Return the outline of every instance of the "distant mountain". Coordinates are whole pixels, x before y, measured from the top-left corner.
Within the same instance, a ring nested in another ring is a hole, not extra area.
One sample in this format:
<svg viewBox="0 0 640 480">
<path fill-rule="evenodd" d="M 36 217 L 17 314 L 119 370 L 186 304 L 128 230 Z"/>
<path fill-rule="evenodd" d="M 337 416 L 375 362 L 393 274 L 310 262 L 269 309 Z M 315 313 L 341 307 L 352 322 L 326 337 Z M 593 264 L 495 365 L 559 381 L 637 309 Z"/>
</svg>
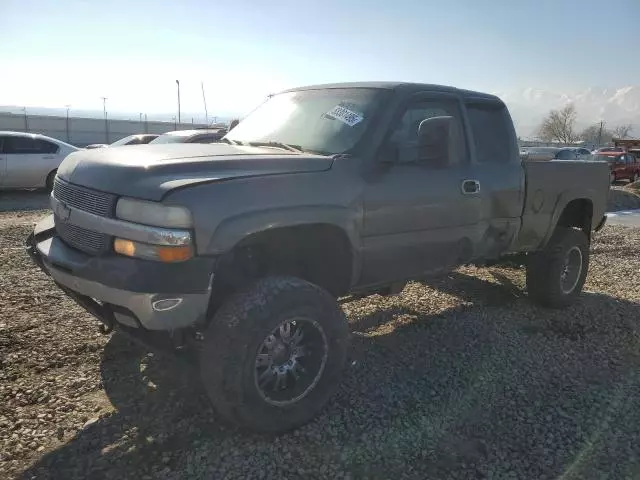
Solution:
<svg viewBox="0 0 640 480">
<path fill-rule="evenodd" d="M 577 111 L 577 125 L 579 129 L 603 121 L 611 128 L 623 124 L 631 124 L 633 128 L 631 135 L 640 138 L 640 85 L 617 88 L 601 88 L 593 87 L 582 91 L 566 92 L 560 92 L 529 88 L 508 92 L 496 92 L 502 98 L 508 106 L 513 118 L 519 135 L 525 137 L 534 137 L 540 123 L 550 110 L 562 108 L 569 103 L 573 103 Z"/>
</svg>

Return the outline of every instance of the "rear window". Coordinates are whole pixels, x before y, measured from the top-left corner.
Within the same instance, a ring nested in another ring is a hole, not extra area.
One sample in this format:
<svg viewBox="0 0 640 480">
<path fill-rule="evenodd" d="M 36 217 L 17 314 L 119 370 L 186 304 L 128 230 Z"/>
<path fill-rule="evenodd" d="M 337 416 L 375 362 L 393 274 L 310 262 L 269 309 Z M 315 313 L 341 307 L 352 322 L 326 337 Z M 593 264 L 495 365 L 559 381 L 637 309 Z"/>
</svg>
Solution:
<svg viewBox="0 0 640 480">
<path fill-rule="evenodd" d="M 506 108 L 503 104 L 495 102 L 467 103 L 468 116 L 472 132 L 477 161 L 481 163 L 509 163 L 511 154 L 512 132 L 509 119 Z"/>
</svg>

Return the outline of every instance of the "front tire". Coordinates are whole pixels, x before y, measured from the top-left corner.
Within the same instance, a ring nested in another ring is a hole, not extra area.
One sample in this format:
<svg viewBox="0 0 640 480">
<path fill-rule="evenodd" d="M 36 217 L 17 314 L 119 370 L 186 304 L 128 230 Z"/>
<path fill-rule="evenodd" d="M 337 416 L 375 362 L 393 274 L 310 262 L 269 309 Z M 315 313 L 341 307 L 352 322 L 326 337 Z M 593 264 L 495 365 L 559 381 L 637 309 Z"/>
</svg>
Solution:
<svg viewBox="0 0 640 480">
<path fill-rule="evenodd" d="M 200 359 L 201 378 L 212 404 L 225 419 L 247 429 L 268 433 L 281 433 L 307 423 L 319 412 L 337 388 L 347 355 L 348 327 L 344 314 L 333 297 L 321 288 L 303 280 L 291 277 L 266 277 L 231 297 L 218 311 L 212 319 L 206 332 Z"/>
<path fill-rule="evenodd" d="M 527 263 L 526 280 L 529 296 L 536 302 L 544 306 L 552 308 L 561 308 L 566 307 L 574 303 L 580 294 L 584 285 L 588 271 L 589 259 L 589 244 L 587 236 L 580 230 L 567 227 L 558 227 L 544 250 L 530 255 Z"/>
</svg>

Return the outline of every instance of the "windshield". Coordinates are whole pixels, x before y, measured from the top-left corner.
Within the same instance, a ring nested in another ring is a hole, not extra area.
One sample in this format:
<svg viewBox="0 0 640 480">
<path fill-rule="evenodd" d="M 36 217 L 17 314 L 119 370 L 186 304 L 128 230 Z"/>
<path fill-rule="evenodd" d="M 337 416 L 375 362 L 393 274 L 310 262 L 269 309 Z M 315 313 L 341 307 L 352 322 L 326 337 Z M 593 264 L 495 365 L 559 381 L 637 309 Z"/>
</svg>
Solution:
<svg viewBox="0 0 640 480">
<path fill-rule="evenodd" d="M 190 135 L 167 134 L 163 134 L 148 143 L 151 144 L 158 144 L 179 143 L 183 143 L 187 141 Z"/>
<path fill-rule="evenodd" d="M 323 154 L 336 154 L 343 153 L 353 148 L 363 135 L 371 121 L 383 91 L 378 89 L 361 88 L 309 90 L 282 93 L 274 96 L 261 105 L 224 137 L 228 140 L 249 144 L 253 142 L 264 143 L 279 143 L 293 145 L 307 151 Z"/>
<path fill-rule="evenodd" d="M 110 144 L 110 146 L 120 146 L 125 145 L 136 137 L 136 135 L 130 135 Z"/>
</svg>

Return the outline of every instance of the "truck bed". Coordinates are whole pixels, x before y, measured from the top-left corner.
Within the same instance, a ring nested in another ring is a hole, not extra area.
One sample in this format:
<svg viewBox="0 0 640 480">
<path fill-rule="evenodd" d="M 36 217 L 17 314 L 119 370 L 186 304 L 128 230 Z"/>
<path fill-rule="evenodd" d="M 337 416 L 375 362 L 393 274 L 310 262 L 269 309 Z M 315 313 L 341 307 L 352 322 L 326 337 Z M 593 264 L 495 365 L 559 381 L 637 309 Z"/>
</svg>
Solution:
<svg viewBox="0 0 640 480">
<path fill-rule="evenodd" d="M 600 223 L 605 213 L 608 198 L 609 168 L 607 162 L 572 160 L 568 161 L 558 160 L 542 162 L 524 160 L 522 163 L 525 174 L 525 198 L 522 217 L 522 226 L 514 247 L 515 251 L 528 251 L 535 250 L 542 246 L 551 234 L 559 216 L 570 200 L 580 199 L 592 205 L 592 230 Z"/>
</svg>

